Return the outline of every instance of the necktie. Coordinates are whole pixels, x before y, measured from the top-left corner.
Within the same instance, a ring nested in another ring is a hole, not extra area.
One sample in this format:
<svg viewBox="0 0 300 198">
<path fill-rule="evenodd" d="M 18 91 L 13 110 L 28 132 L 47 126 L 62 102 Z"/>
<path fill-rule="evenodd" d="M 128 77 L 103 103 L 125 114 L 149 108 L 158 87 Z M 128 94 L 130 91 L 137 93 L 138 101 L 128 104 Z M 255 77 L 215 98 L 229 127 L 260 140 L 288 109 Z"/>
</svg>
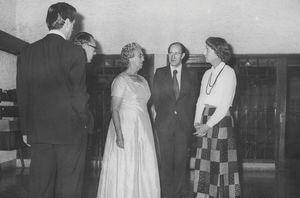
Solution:
<svg viewBox="0 0 300 198">
<path fill-rule="evenodd" d="M 179 86 L 177 78 L 176 74 L 177 76 L 177 70 L 173 70 L 173 88 L 176 99 L 177 101 L 179 94 Z"/>
</svg>

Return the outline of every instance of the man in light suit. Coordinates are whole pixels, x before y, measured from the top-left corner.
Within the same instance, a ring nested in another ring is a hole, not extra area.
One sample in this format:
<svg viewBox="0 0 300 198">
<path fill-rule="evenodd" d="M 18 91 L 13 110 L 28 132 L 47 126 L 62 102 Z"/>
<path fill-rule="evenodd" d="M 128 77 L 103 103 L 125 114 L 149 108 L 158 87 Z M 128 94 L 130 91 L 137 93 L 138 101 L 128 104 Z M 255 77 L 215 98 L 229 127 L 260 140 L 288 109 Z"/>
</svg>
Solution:
<svg viewBox="0 0 300 198">
<path fill-rule="evenodd" d="M 17 72 L 17 96 L 20 113 L 21 127 L 24 139 L 31 147 L 30 181 L 29 194 L 29 198 L 80 198 L 81 196 L 86 150 L 89 115 L 87 106 L 88 96 L 86 89 L 86 74 L 85 70 L 86 58 L 83 48 L 68 41 L 73 30 L 76 14 L 76 9 L 72 6 L 64 2 L 60 2 L 52 5 L 49 7 L 46 20 L 49 32 L 44 38 L 31 44 L 23 49 L 18 57 Z"/>
<path fill-rule="evenodd" d="M 170 45 L 168 49 L 168 58 L 170 65 L 157 69 L 153 79 L 152 98 L 154 104 L 152 110 L 153 114 L 156 114 L 154 122 L 154 127 L 158 137 L 161 185 L 163 198 L 182 198 L 187 196 L 186 194 L 187 179 L 188 149 L 191 136 L 193 132 L 193 123 L 196 99 L 196 81 L 193 74 L 190 73 L 189 69 L 182 64 L 182 62 L 186 54 L 186 50 L 183 44 L 176 42 Z"/>
</svg>

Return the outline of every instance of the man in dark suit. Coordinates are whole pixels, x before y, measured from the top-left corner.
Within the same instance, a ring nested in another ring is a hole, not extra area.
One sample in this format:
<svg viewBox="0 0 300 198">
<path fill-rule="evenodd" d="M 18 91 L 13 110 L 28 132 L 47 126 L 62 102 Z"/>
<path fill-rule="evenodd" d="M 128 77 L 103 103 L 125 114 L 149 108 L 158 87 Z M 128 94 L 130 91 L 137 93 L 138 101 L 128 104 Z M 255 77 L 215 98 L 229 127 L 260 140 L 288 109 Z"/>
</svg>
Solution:
<svg viewBox="0 0 300 198">
<path fill-rule="evenodd" d="M 29 198 L 80 198 L 81 196 L 86 151 L 88 120 L 89 115 L 87 106 L 88 96 L 86 89 L 86 77 L 85 69 L 86 59 L 83 48 L 68 41 L 73 30 L 76 14 L 76 9 L 72 6 L 66 3 L 61 2 L 52 5 L 49 7 L 46 20 L 49 32 L 44 38 L 24 48 L 21 52 L 18 58 L 17 71 L 17 96 L 20 113 L 21 125 L 21 129 L 24 136 L 24 140 L 31 145 L 30 181 L 29 194 Z"/>
<path fill-rule="evenodd" d="M 168 58 L 170 65 L 156 70 L 153 81 L 152 98 L 154 105 L 154 114 L 156 114 L 154 124 L 157 135 L 158 136 L 160 161 L 160 171 L 162 194 L 163 198 L 177 198 L 186 197 L 188 177 L 187 176 L 187 157 L 190 138 L 193 132 L 193 120 L 195 108 L 196 97 L 196 88 L 194 75 L 190 73 L 189 69 L 182 64 L 182 61 L 186 54 L 184 45 L 178 42 L 175 42 L 170 45 L 168 49 Z"/>
<path fill-rule="evenodd" d="M 90 33 L 86 32 L 79 32 L 73 37 L 72 42 L 76 45 L 77 45 L 81 46 L 84 50 L 86 57 L 86 59 L 87 63 L 91 63 L 91 62 L 93 58 L 96 53 L 97 45 L 96 46 L 96 41 L 92 35 Z M 89 117 L 88 119 L 89 123 L 87 125 L 89 134 L 93 134 L 94 130 L 94 119 L 93 115 L 90 111 L 92 110 L 90 106 L 89 110 L 91 110 L 87 113 L 89 113 Z M 89 138 L 91 138 L 90 136 Z"/>
<path fill-rule="evenodd" d="M 96 45 L 96 41 L 92 35 L 90 33 L 86 32 L 79 32 L 74 36 L 73 41 L 74 44 L 79 45 L 84 49 L 86 55 L 87 61 L 87 63 L 91 63 L 93 57 L 96 53 L 97 46 Z"/>
</svg>

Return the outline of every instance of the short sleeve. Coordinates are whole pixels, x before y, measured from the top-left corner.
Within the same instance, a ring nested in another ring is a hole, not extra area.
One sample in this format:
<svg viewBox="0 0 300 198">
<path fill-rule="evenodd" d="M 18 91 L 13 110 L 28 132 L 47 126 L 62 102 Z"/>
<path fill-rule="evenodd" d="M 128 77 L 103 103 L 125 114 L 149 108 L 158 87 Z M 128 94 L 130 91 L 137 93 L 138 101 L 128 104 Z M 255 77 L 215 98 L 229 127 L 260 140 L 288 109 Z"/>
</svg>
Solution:
<svg viewBox="0 0 300 198">
<path fill-rule="evenodd" d="M 122 97 L 125 92 L 126 86 L 126 81 L 124 77 L 119 75 L 119 76 L 116 77 L 113 81 L 111 88 L 111 96 Z"/>
</svg>

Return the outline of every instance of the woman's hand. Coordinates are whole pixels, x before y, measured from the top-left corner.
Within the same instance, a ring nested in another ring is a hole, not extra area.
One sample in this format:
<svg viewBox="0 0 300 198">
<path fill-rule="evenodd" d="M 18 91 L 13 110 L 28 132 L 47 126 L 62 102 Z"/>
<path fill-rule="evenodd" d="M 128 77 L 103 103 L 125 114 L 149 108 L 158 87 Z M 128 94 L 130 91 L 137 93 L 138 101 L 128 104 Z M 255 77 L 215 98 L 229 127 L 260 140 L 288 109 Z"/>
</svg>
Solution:
<svg viewBox="0 0 300 198">
<path fill-rule="evenodd" d="M 156 112 L 155 107 L 153 104 L 151 107 L 151 111 L 152 119 L 155 120 L 156 116 Z"/>
<path fill-rule="evenodd" d="M 31 147 L 30 143 L 29 145 L 27 139 L 27 135 L 23 135 L 22 138 L 24 143 L 29 147 Z"/>
<path fill-rule="evenodd" d="M 195 122 L 197 123 L 194 123 L 194 127 L 196 131 L 199 129 L 200 129 L 201 125 L 204 125 L 199 123 L 200 122 Z"/>
<path fill-rule="evenodd" d="M 209 126 L 205 124 L 195 123 L 194 128 L 195 126 L 196 132 L 194 133 L 193 134 L 199 137 L 202 137 L 206 135 L 209 129 L 211 129 L 211 127 L 209 127 Z"/>
<path fill-rule="evenodd" d="M 122 133 L 118 133 L 116 139 L 116 143 L 118 147 L 124 149 L 124 141 L 123 134 Z"/>
</svg>

